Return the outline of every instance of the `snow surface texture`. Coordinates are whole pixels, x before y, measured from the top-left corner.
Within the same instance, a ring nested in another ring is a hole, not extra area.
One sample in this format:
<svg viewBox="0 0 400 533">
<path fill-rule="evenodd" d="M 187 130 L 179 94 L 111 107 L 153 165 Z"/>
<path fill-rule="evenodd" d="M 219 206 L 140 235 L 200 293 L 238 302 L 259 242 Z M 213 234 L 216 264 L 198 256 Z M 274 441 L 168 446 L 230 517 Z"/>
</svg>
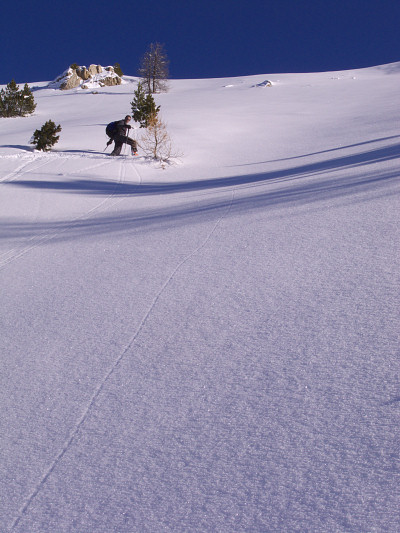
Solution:
<svg viewBox="0 0 400 533">
<path fill-rule="evenodd" d="M 268 75 L 229 79 L 171 81 L 170 93 L 155 96 L 176 147 L 184 154 L 180 164 L 162 170 L 142 156 L 111 158 L 101 152 L 105 145 L 105 125 L 129 112 L 136 79 L 122 86 L 100 89 L 96 95 L 76 90 L 60 92 L 37 83 L 34 94 L 38 105 L 33 117 L 0 120 L 0 173 L 1 369 L 0 530 L 23 533 L 48 532 L 399 532 L 399 471 L 399 251 L 400 63 L 352 72 Z M 34 153 L 27 140 L 48 118 L 63 126 L 59 143 L 51 154 Z M 256 86 L 268 78 L 273 85 L 264 91 Z"/>
</svg>

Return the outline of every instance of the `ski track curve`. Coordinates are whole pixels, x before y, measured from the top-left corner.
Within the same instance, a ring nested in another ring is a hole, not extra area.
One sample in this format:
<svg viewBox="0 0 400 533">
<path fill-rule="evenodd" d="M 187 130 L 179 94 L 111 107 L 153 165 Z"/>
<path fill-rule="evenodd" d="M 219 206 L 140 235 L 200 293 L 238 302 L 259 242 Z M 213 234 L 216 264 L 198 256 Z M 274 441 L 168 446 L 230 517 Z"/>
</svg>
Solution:
<svg viewBox="0 0 400 533">
<path fill-rule="evenodd" d="M 40 189 L 39 192 L 39 199 L 36 206 L 33 221 L 34 224 L 36 222 L 39 216 L 42 203 L 42 189 Z M 57 166 L 58 170 L 64 166 L 68 159 L 64 158 L 63 159 L 57 160 L 58 165 Z M 2 256 L 3 255 L 0 255 L 0 260 Z"/>
<path fill-rule="evenodd" d="M 110 165 L 113 161 L 108 160 L 104 161 L 103 161 L 99 163 L 93 164 L 89 166 L 82 169 L 80 169 L 76 171 L 68 173 L 69 176 L 82 174 L 83 173 L 88 171 L 91 170 L 97 169 L 101 167 Z M 82 159 L 82 157 L 81 156 L 77 156 L 73 158 L 76 159 Z M 97 159 L 99 158 L 95 158 L 93 159 Z"/>
<path fill-rule="evenodd" d="M 95 156 L 87 155 L 83 158 L 78 155 L 73 155 L 54 153 L 49 153 L 45 154 L 34 154 L 27 156 L 22 156 L 23 159 L 29 159 L 25 161 L 15 169 L 0 178 L 0 183 L 10 183 L 21 177 L 29 172 L 35 171 L 49 163 L 54 162 L 60 162 L 64 163 L 69 160 L 96 159 L 101 159 L 100 163 L 93 164 L 70 173 L 67 175 L 78 175 L 90 170 L 111 164 L 112 162 L 107 158 Z M 12 156 L 0 156 L 0 159 L 16 159 Z M 33 164 L 38 161 L 38 164 L 36 164 L 30 168 L 26 168 L 31 164 Z"/>
<path fill-rule="evenodd" d="M 141 185 L 142 183 L 142 178 L 137 168 L 137 165 L 132 161 L 130 161 L 130 166 L 134 168 L 135 172 L 137 175 L 139 179 L 139 180 L 138 184 Z"/>
<path fill-rule="evenodd" d="M 139 325 L 126 346 L 121 352 L 99 383 L 93 393 L 79 420 L 72 429 L 69 437 L 59 452 L 55 457 L 47 470 L 25 502 L 10 527 L 10 532 L 14 531 L 32 503 L 74 441 L 80 429 L 86 420 L 92 408 L 107 382 L 131 349 L 161 297 L 178 272 L 187 262 L 204 248 L 222 221 L 227 216 L 231 209 L 234 201 L 235 193 L 235 187 L 231 192 L 231 198 L 229 204 L 201 243 L 181 260 L 168 276 L 155 296 L 140 322 Z"/>
<path fill-rule="evenodd" d="M 20 178 L 29 172 L 34 172 L 39 169 L 46 165 L 54 160 L 53 158 L 50 159 L 48 154 L 42 154 L 38 156 L 33 156 L 29 157 L 29 161 L 27 161 L 9 173 L 1 179 L 0 178 L 0 183 L 11 183 L 18 178 Z M 0 254 L 0 269 L 2 265 L 2 262 L 11 257 L 17 253 L 21 250 L 21 246 L 19 246 L 8 250 Z M 34 221 L 36 221 L 39 215 L 41 203 L 40 199 L 35 210 Z M 55 160 L 58 164 L 58 166 L 64 165 L 67 160 L 58 158 Z M 32 167 L 27 168 L 30 164 L 38 160 L 45 158 L 45 160 L 38 164 Z"/>
<path fill-rule="evenodd" d="M 19 258 L 38 246 L 50 240 L 67 231 L 80 222 L 102 208 L 109 200 L 115 196 L 117 190 L 123 183 L 125 179 L 126 171 L 123 161 L 120 161 L 118 180 L 112 192 L 99 203 L 88 211 L 79 216 L 74 218 L 61 229 L 50 232 L 44 232 L 36 234 L 27 240 L 21 248 L 9 250 L 0 255 L 0 270 L 13 261 Z M 31 161 L 26 163 L 7 175 L 7 182 L 12 181 L 30 171 L 34 171 L 43 166 L 53 159 L 52 157 L 41 164 L 28 170 L 23 170 Z M 81 173 L 91 169 L 106 165 L 112 162 L 105 161 L 78 171 L 72 174 Z M 57 160 L 62 160 L 67 158 L 57 156 Z M 27 245 L 25 243 L 32 243 Z"/>
<path fill-rule="evenodd" d="M 15 169 L 4 176 L 0 179 L 0 183 L 11 182 L 20 177 L 26 174 L 31 171 L 35 171 L 41 168 L 49 163 L 53 159 L 46 155 L 42 155 L 38 156 L 29 157 L 29 160 L 20 165 Z M 30 164 L 34 163 L 39 160 L 39 164 L 34 165 L 32 168 L 27 168 Z"/>
</svg>

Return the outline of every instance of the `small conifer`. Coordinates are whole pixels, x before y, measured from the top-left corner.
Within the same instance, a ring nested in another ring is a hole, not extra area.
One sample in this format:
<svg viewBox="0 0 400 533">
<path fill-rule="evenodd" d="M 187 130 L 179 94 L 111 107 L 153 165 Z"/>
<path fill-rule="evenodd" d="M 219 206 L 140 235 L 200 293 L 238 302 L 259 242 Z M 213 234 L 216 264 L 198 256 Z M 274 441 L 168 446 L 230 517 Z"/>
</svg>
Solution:
<svg viewBox="0 0 400 533">
<path fill-rule="evenodd" d="M 20 95 L 21 100 L 20 109 L 20 114 L 21 116 L 25 116 L 29 114 L 31 114 L 35 111 L 36 105 L 34 102 L 34 97 L 28 85 L 25 83 L 24 87 Z"/>
<path fill-rule="evenodd" d="M 123 75 L 123 73 L 119 63 L 115 63 L 113 67 L 114 68 L 114 72 L 119 76 L 122 77 Z"/>
<path fill-rule="evenodd" d="M 56 126 L 52 120 L 48 120 L 41 128 L 40 130 L 35 130 L 30 144 L 34 144 L 37 150 L 42 151 L 49 151 L 58 141 L 60 137 L 55 134 L 61 132 L 61 125 Z"/>
<path fill-rule="evenodd" d="M 19 88 L 14 79 L 5 87 L 7 88 L 0 90 L 0 110 L 1 116 L 6 117 L 12 117 L 18 115 L 19 102 Z"/>
<path fill-rule="evenodd" d="M 140 81 L 136 90 L 137 91 L 133 91 L 135 96 L 131 104 L 133 119 L 137 122 L 139 122 L 141 128 L 147 128 L 150 121 L 156 117 L 160 109 L 160 106 L 156 106 L 153 96 L 148 92 L 147 96 L 144 90 L 143 85 Z"/>
</svg>

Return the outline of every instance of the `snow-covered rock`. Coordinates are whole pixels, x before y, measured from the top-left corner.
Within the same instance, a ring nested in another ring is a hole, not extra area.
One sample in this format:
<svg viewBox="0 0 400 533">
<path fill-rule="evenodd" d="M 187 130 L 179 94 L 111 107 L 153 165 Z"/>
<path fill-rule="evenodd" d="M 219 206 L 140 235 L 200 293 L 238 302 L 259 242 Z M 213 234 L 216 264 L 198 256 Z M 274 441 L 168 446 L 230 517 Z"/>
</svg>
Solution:
<svg viewBox="0 0 400 533">
<path fill-rule="evenodd" d="M 263 88 L 270 87 L 274 84 L 269 80 L 264 80 L 264 81 L 253 86 L 254 87 L 259 87 Z"/>
<path fill-rule="evenodd" d="M 76 68 L 71 67 L 65 71 L 52 82 L 51 82 L 48 87 L 64 90 L 76 88 L 89 89 L 97 88 L 107 86 L 112 86 L 119 85 L 124 82 L 121 77 L 115 72 L 112 66 L 103 67 L 100 65 L 91 64 L 88 69 L 86 66 L 79 66 Z"/>
</svg>

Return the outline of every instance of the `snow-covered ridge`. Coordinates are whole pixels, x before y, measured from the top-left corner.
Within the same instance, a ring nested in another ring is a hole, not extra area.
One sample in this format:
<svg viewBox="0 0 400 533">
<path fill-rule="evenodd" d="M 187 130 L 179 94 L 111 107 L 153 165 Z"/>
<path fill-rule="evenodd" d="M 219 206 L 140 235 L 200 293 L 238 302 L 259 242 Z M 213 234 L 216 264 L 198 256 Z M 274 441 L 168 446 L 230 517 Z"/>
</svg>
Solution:
<svg viewBox="0 0 400 533">
<path fill-rule="evenodd" d="M 108 66 L 104 67 L 100 65 L 91 64 L 89 67 L 83 66 L 70 67 L 48 85 L 51 88 L 66 90 L 76 88 L 87 89 L 91 89 L 109 86 L 119 85 L 125 82 L 115 71 L 113 66 Z"/>
</svg>

